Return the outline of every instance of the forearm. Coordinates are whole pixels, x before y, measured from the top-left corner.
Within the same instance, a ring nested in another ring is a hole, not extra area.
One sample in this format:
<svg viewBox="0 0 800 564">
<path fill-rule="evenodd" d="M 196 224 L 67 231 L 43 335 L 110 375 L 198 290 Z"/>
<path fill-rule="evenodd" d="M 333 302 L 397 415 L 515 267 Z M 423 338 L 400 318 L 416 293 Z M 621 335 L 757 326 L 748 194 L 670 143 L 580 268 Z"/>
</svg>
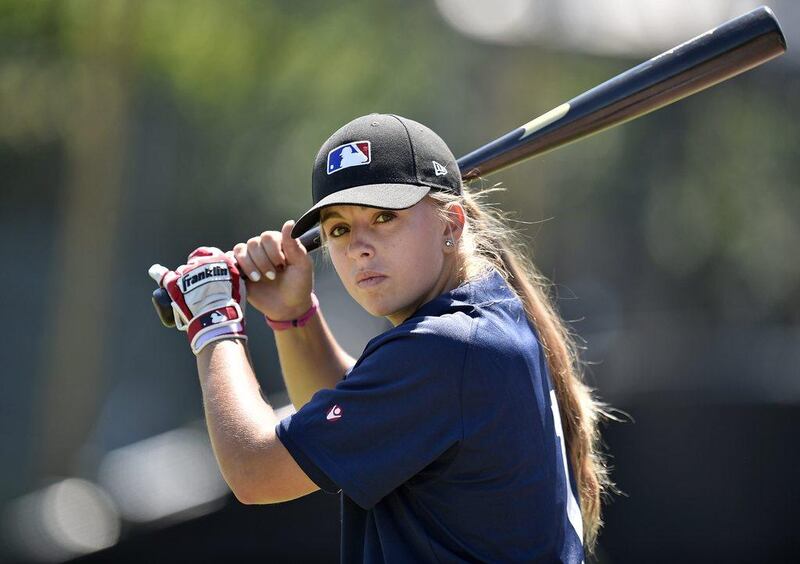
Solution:
<svg viewBox="0 0 800 564">
<path fill-rule="evenodd" d="M 291 400 L 297 410 L 308 402 L 315 392 L 324 388 L 332 388 L 343 378 L 344 374 L 355 362 L 340 346 L 330 331 L 320 311 L 305 326 L 275 332 L 275 338 L 285 384 Z"/>
<path fill-rule="evenodd" d="M 259 481 L 257 474 L 266 471 L 271 441 L 276 441 L 274 428 L 278 421 L 272 409 L 262 396 L 247 354 L 246 344 L 240 340 L 222 340 L 208 344 L 197 357 L 197 366 L 201 384 L 207 425 L 214 452 L 223 475 L 234 492 L 240 499 L 251 483 Z"/>
</svg>

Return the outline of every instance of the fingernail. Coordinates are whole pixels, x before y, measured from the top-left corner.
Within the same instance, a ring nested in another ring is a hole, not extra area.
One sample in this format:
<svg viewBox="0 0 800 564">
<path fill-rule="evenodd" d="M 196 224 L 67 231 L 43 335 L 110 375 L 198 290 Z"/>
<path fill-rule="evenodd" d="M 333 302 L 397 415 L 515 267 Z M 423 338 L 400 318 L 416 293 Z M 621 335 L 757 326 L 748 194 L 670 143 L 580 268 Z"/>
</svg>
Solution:
<svg viewBox="0 0 800 564">
<path fill-rule="evenodd" d="M 250 273 L 249 277 L 253 282 L 257 282 L 259 281 L 261 277 L 259 273 L 256 271 L 254 271 Z"/>
<path fill-rule="evenodd" d="M 276 279 L 276 275 L 275 272 L 271 271 L 267 271 L 265 274 L 268 279 L 270 280 L 274 280 Z"/>
</svg>

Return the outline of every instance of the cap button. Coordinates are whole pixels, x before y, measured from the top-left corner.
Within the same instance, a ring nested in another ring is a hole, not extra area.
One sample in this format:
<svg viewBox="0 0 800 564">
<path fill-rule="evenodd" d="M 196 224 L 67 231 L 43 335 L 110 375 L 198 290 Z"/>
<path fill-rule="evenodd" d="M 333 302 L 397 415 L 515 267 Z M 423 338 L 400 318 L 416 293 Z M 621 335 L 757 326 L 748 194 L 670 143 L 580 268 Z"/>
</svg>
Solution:
<svg viewBox="0 0 800 564">
<path fill-rule="evenodd" d="M 370 125 L 373 127 L 375 127 L 379 126 L 379 123 L 376 121 L 372 121 Z"/>
</svg>

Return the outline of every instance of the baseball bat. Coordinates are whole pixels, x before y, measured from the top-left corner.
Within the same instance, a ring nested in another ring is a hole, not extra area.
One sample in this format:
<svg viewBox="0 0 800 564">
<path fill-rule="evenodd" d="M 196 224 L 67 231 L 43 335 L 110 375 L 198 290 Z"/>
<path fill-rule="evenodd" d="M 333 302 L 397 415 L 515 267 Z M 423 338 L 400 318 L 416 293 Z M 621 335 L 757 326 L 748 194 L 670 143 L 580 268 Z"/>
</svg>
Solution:
<svg viewBox="0 0 800 564">
<path fill-rule="evenodd" d="M 589 90 L 458 159 L 457 163 L 465 182 L 482 177 L 541 154 L 641 116 L 742 73 L 782 54 L 786 49 L 786 41 L 779 24 L 770 8 L 761 6 L 673 48 Z M 174 326 L 169 296 L 160 288 L 153 292 L 153 302 L 164 326 Z M 314 227 L 299 238 L 308 251 L 316 250 L 321 244 L 319 227 Z"/>
</svg>

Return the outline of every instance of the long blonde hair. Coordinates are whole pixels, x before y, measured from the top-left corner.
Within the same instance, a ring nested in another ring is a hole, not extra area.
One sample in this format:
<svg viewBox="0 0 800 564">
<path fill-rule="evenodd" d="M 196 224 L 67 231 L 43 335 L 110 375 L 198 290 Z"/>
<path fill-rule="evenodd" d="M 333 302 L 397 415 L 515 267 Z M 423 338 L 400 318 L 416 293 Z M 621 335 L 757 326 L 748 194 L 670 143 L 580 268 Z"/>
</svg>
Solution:
<svg viewBox="0 0 800 564">
<path fill-rule="evenodd" d="M 448 204 L 456 202 L 462 205 L 466 213 L 466 222 L 459 244 L 461 256 L 461 280 L 467 280 L 492 267 L 501 273 L 521 300 L 530 323 L 535 328 L 545 354 L 560 410 L 565 442 L 579 493 L 584 535 L 584 545 L 588 552 L 592 553 L 602 522 L 601 509 L 603 496 L 616 491 L 610 479 L 608 466 L 600 449 L 601 440 L 598 425 L 601 418 L 618 420 L 607 406 L 593 397 L 593 390 L 584 383 L 583 371 L 574 337 L 558 313 L 549 295 L 550 283 L 534 266 L 515 234 L 507 225 L 503 217 L 491 207 L 481 205 L 477 196 L 470 193 L 465 187 L 461 197 L 433 191 L 428 196 L 439 204 L 444 219 L 448 219 Z M 485 189 L 481 195 L 491 192 Z"/>
</svg>

